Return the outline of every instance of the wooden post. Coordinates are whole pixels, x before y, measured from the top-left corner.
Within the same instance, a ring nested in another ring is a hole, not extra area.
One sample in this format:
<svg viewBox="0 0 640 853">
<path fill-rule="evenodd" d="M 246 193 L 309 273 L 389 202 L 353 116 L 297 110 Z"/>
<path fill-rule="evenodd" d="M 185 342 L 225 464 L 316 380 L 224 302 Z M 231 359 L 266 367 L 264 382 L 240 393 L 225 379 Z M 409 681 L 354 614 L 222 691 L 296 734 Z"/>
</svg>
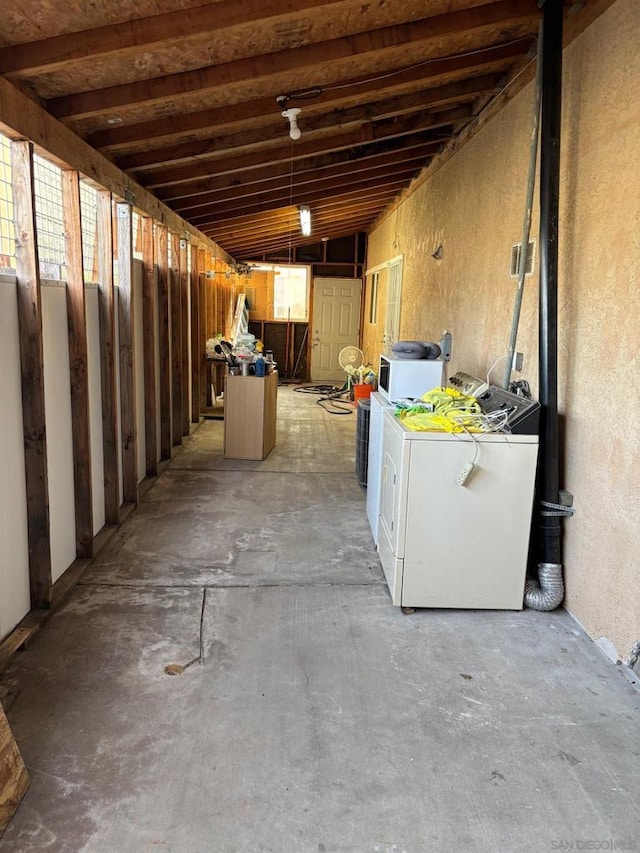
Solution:
<svg viewBox="0 0 640 853">
<path fill-rule="evenodd" d="M 104 489 L 105 497 L 105 520 L 107 524 L 118 524 L 120 519 L 119 478 L 120 457 L 117 436 L 118 425 L 116 399 L 115 337 L 115 299 L 113 275 L 114 246 L 113 241 L 113 206 L 110 192 L 100 190 L 97 194 L 97 223 L 96 242 L 97 274 L 99 300 L 100 345 L 101 367 Z"/>
<path fill-rule="evenodd" d="M 124 502 L 137 504 L 138 499 L 136 424 L 135 407 L 133 329 L 133 302 L 132 295 L 133 273 L 132 228 L 132 206 L 128 203 L 118 203 L 116 207 L 117 217 L 118 287 L 119 364 L 120 372 L 120 401 L 122 448 L 123 494 Z"/>
<path fill-rule="evenodd" d="M 190 295 L 189 280 L 189 266 L 188 261 L 189 245 L 186 239 L 180 239 L 180 287 L 181 309 L 181 351 L 182 373 L 182 436 L 188 436 L 190 429 L 190 415 L 189 396 L 191 385 L 189 374 L 189 357 L 190 353 L 189 330 L 190 316 L 189 299 Z"/>
<path fill-rule="evenodd" d="M 207 251 L 201 248 L 198 252 L 198 280 L 197 284 L 198 290 L 199 325 L 198 334 L 200 352 L 199 399 L 200 412 L 205 410 L 207 402 L 208 364 L 206 360 L 206 351 L 207 329 L 206 325 L 207 307 L 207 282 L 206 273 L 209 268 L 207 264 Z"/>
<path fill-rule="evenodd" d="M 148 217 L 143 217 L 142 223 L 143 279 L 143 326 L 144 372 L 145 430 L 146 462 L 146 476 L 156 476 L 158 471 L 157 436 L 156 370 L 156 334 L 155 329 L 156 307 L 156 295 L 153 220 Z"/>
<path fill-rule="evenodd" d="M 52 590 L 45 409 L 43 364 L 41 288 L 36 233 L 33 167 L 33 146 L 27 141 L 11 142 L 14 217 L 16 238 L 16 268 L 18 313 L 20 345 L 23 419 L 31 607 L 36 608 L 47 608 L 51 606 Z"/>
<path fill-rule="evenodd" d="M 180 447 L 182 440 L 182 331 L 180 277 L 180 239 L 178 234 L 171 232 L 171 351 L 172 373 L 172 444 Z"/>
<path fill-rule="evenodd" d="M 2 707 L 0 705 L 0 836 L 4 832 L 30 784 L 28 774 L 21 755 L 14 739 Z"/>
<path fill-rule="evenodd" d="M 86 318 L 81 219 L 80 184 L 78 171 L 66 170 L 61 172 L 62 184 L 63 216 L 65 239 L 65 259 L 67 283 L 66 289 L 69 341 L 70 376 L 74 477 L 76 554 L 80 559 L 93 556 L 93 518 L 88 373 Z"/>
<path fill-rule="evenodd" d="M 196 244 L 191 244 L 191 271 L 189 284 L 191 299 L 191 422 L 195 424 L 199 423 L 200 415 L 200 378 L 203 356 L 201 346 L 200 323 L 200 294 L 199 285 L 200 263 L 200 255 Z"/>
<path fill-rule="evenodd" d="M 158 337 L 160 365 L 159 399 L 160 409 L 160 453 L 161 459 L 170 459 L 172 439 L 171 428 L 171 373 L 170 350 L 170 309 L 169 286 L 168 247 L 168 235 L 166 226 L 156 224 L 156 257 L 158 269 Z"/>
</svg>

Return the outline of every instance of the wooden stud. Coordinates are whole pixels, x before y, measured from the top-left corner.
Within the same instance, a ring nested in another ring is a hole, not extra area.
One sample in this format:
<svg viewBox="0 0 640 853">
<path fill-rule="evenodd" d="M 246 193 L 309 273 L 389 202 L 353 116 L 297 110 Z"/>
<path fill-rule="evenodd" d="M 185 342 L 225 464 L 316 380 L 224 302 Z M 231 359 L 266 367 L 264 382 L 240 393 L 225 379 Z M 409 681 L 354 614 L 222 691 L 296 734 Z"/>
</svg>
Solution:
<svg viewBox="0 0 640 853">
<path fill-rule="evenodd" d="M 143 329 L 145 426 L 146 470 L 147 476 L 156 476 L 158 469 L 156 379 L 156 333 L 155 324 L 157 311 L 156 300 L 156 284 L 154 250 L 154 228 L 153 219 L 141 216 L 143 265 Z"/>
<path fill-rule="evenodd" d="M 181 324 L 181 361 L 182 383 L 181 387 L 182 395 L 182 436 L 188 436 L 190 429 L 190 414 L 189 395 L 190 391 L 189 366 L 190 345 L 189 340 L 189 324 L 190 320 L 189 305 L 189 283 L 188 260 L 189 245 L 186 239 L 180 239 L 180 280 Z"/>
<path fill-rule="evenodd" d="M 3 834 L 29 786 L 30 780 L 23 760 L 10 728 L 2 706 L 0 704 L 0 836 Z"/>
<path fill-rule="evenodd" d="M 171 430 L 171 373 L 170 350 L 170 312 L 169 281 L 170 274 L 168 264 L 168 236 L 166 227 L 156 224 L 156 257 L 158 272 L 158 341 L 160 361 L 159 401 L 160 409 L 160 455 L 163 460 L 170 459 L 172 439 Z"/>
<path fill-rule="evenodd" d="M 181 311 L 182 305 L 180 283 L 180 237 L 175 232 L 171 232 L 171 267 L 170 271 L 171 289 L 170 293 L 171 317 L 171 341 L 172 415 L 172 444 L 180 447 L 182 440 L 182 322 Z"/>
<path fill-rule="evenodd" d="M 82 242 L 80 187 L 78 171 L 66 170 L 61 173 L 62 185 L 63 215 L 65 238 L 65 260 L 67 283 L 66 289 L 68 322 L 74 477 L 76 553 L 77 558 L 90 558 L 93 554 L 93 520 L 88 371 L 85 295 Z"/>
<path fill-rule="evenodd" d="M 20 345 L 27 512 L 31 607 L 36 608 L 48 608 L 51 604 L 51 591 L 52 587 L 48 493 L 47 455 L 42 337 L 42 313 L 40 276 L 36 232 L 32 143 L 17 140 L 11 145 L 14 216 L 16 239 L 16 268 L 18 313 Z"/>
<path fill-rule="evenodd" d="M 137 452 L 135 394 L 133 332 L 134 325 L 133 314 L 133 291 L 132 205 L 119 202 L 116 206 L 118 269 L 118 318 L 119 340 L 120 406 L 122 447 L 123 498 L 125 503 L 138 504 Z"/>
<path fill-rule="evenodd" d="M 207 324 L 207 281 L 206 273 L 211 267 L 207 260 L 208 254 L 204 248 L 199 248 L 198 253 L 198 295 L 199 318 L 198 335 L 200 355 L 200 384 L 198 396 L 200 411 L 205 410 L 207 399 L 208 371 L 208 363 L 206 359 Z"/>
<path fill-rule="evenodd" d="M 113 208 L 111 193 L 107 191 L 97 191 L 97 215 L 96 252 L 98 277 L 101 372 L 105 513 L 106 524 L 118 524 L 120 519 L 119 478 L 120 454 L 117 433 L 118 429 L 116 372 L 115 361 L 115 296 L 113 274 L 114 249 Z"/>
<path fill-rule="evenodd" d="M 191 323 L 191 422 L 195 424 L 199 423 L 200 417 L 200 378 L 202 362 L 202 355 L 200 329 L 200 292 L 199 287 L 200 255 L 197 245 L 191 244 L 191 271 L 189 285 L 190 289 Z"/>
</svg>

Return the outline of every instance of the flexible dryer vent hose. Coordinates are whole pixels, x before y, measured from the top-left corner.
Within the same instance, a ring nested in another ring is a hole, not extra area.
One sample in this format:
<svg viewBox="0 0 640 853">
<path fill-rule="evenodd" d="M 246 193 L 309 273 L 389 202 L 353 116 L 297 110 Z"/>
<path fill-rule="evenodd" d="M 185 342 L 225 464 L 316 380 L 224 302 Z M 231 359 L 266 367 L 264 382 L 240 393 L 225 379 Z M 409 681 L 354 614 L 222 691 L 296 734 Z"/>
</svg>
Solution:
<svg viewBox="0 0 640 853">
<path fill-rule="evenodd" d="M 538 568 L 538 580 L 528 580 L 525 587 L 524 603 L 528 608 L 540 611 L 550 611 L 556 609 L 561 603 L 564 597 L 564 589 L 562 565 L 551 563 L 539 563 Z"/>
</svg>

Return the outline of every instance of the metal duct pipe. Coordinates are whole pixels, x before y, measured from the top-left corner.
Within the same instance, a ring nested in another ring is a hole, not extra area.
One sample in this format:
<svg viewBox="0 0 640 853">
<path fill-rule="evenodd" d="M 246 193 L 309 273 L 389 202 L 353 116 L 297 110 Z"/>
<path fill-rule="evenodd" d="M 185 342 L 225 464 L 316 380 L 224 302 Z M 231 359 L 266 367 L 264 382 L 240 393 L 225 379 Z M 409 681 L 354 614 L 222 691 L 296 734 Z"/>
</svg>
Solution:
<svg viewBox="0 0 640 853">
<path fill-rule="evenodd" d="M 555 607 L 562 601 L 557 575 L 562 573 L 561 515 L 544 511 L 542 502 L 551 505 L 559 505 L 559 448 L 557 403 L 558 327 L 558 238 L 563 29 L 563 0 L 545 0 L 543 10 L 543 52 L 541 124 L 540 209 L 540 235 L 539 375 L 540 425 L 540 449 L 537 490 L 539 509 L 539 588 L 535 581 L 529 583 L 525 604 L 539 610 L 540 599 L 549 583 L 553 583 Z"/>
<path fill-rule="evenodd" d="M 528 580 L 525 587 L 525 603 L 527 607 L 540 611 L 548 611 L 556 609 L 561 603 L 564 597 L 564 586 L 562 564 L 540 563 L 538 567 L 538 580 Z"/>
</svg>

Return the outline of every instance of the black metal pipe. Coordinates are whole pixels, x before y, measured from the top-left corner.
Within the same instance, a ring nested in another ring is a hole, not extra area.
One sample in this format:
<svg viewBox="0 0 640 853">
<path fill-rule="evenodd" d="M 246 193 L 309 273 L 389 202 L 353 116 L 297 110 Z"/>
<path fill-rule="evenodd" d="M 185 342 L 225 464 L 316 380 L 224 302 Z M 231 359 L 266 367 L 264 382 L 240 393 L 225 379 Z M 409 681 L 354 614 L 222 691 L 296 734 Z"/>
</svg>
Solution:
<svg viewBox="0 0 640 853">
<path fill-rule="evenodd" d="M 539 237 L 540 263 L 539 348 L 539 396 L 541 407 L 538 500 L 559 504 L 559 452 L 557 392 L 558 376 L 558 240 L 562 74 L 563 20 L 563 0 L 545 0 L 543 8 L 543 57 L 541 125 L 540 212 L 540 232 Z M 539 539 L 540 559 L 541 563 L 562 564 L 561 521 L 559 516 L 539 516 Z"/>
</svg>

